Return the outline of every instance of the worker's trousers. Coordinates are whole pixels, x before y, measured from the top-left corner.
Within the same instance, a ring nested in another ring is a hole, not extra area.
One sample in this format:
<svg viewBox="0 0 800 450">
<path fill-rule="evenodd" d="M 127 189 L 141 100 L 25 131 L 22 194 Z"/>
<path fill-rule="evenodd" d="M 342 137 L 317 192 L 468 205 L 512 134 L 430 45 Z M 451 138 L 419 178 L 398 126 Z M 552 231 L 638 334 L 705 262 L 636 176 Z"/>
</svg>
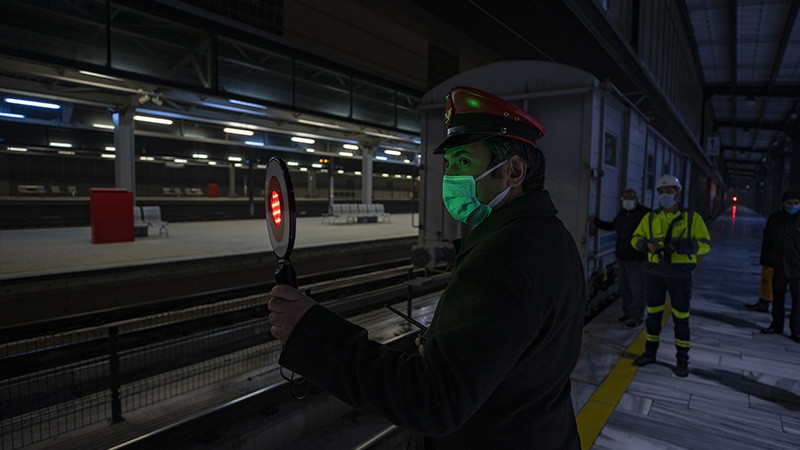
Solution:
<svg viewBox="0 0 800 450">
<path fill-rule="evenodd" d="M 665 307 L 665 297 L 669 292 L 674 325 L 675 344 L 677 352 L 675 357 L 679 361 L 689 361 L 688 353 L 690 346 L 689 311 L 692 284 L 691 271 L 693 265 L 686 264 L 685 270 L 672 270 L 669 276 L 663 276 L 648 270 L 646 288 L 647 307 L 646 332 L 646 353 L 656 354 L 659 344 L 659 336 L 661 329 L 662 318 Z M 677 264 L 673 266 L 685 266 Z"/>
</svg>

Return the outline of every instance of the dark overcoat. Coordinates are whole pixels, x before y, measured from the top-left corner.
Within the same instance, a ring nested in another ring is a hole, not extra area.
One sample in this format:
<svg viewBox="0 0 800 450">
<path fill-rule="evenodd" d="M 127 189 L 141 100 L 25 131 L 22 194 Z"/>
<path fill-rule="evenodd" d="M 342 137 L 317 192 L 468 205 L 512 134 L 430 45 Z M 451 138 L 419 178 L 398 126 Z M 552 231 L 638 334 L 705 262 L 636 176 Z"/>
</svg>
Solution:
<svg viewBox="0 0 800 450">
<path fill-rule="evenodd" d="M 318 304 L 305 313 L 286 343 L 279 362 L 344 401 L 424 437 L 425 448 L 460 449 L 580 449 L 570 394 L 570 376 L 579 355 L 585 307 L 584 269 L 572 237 L 558 218 L 547 191 L 522 195 L 494 211 L 462 241 L 456 241 L 457 261 L 452 279 L 440 299 L 427 335 L 423 356 L 399 353 L 368 339 L 366 330 L 342 319 Z"/>
<path fill-rule="evenodd" d="M 760 265 L 773 267 L 775 271 L 787 278 L 800 278 L 800 213 L 790 214 L 782 209 L 768 216 L 763 234 L 760 261 Z"/>
</svg>

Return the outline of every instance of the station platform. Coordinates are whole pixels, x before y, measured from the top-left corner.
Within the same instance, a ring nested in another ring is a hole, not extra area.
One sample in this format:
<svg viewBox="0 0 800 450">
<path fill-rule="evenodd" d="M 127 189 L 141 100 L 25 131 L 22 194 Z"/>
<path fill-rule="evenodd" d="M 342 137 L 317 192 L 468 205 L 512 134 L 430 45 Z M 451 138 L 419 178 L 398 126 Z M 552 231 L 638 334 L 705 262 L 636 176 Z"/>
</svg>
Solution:
<svg viewBox="0 0 800 450">
<path fill-rule="evenodd" d="M 125 267 L 272 251 L 264 219 L 224 221 L 182 222 L 169 223 L 169 238 L 158 237 L 158 230 L 150 230 L 149 236 L 137 238 L 132 242 L 92 244 L 91 227 L 42 228 L 11 230 L 0 230 L 0 280 L 83 271 Z M 417 236 L 419 231 L 413 225 L 418 223 L 418 215 L 408 214 L 392 214 L 390 221 L 377 223 L 323 224 L 320 217 L 297 218 L 296 249 L 325 245 Z"/>
<path fill-rule="evenodd" d="M 614 319 L 622 314 L 618 301 L 585 327 L 582 356 L 573 374 L 573 400 L 584 449 L 603 449 L 800 449 L 800 345 L 790 340 L 787 325 L 784 336 L 759 333 L 772 321 L 770 314 L 746 310 L 744 305 L 758 300 L 760 285 L 760 246 L 765 219 L 740 206 L 716 219 L 710 228 L 712 239 L 711 250 L 698 266 L 694 277 L 690 311 L 691 343 L 688 378 L 674 376 L 675 354 L 673 327 L 671 318 L 662 329 L 657 363 L 638 368 L 631 363 L 644 349 L 644 331 L 628 331 Z"/>
</svg>

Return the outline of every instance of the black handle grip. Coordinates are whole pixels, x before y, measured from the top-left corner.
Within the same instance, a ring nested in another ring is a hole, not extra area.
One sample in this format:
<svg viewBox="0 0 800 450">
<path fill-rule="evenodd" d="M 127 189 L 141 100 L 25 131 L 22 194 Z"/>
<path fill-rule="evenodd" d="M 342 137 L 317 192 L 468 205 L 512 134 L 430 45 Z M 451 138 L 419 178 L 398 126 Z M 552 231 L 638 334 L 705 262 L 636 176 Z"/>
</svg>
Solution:
<svg viewBox="0 0 800 450">
<path fill-rule="evenodd" d="M 280 260 L 276 269 L 275 274 L 275 279 L 277 284 L 286 284 L 296 288 L 298 287 L 296 273 L 290 261 L 287 259 L 285 260 Z"/>
</svg>

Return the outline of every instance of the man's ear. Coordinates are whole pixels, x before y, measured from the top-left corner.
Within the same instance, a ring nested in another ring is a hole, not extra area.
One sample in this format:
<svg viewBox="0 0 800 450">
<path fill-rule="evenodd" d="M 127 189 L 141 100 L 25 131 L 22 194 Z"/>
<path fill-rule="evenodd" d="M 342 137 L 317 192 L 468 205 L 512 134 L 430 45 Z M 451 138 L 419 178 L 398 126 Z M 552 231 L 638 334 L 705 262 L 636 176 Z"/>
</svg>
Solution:
<svg viewBox="0 0 800 450">
<path fill-rule="evenodd" d="M 525 161 L 518 155 L 513 155 L 509 160 L 507 164 L 509 168 L 508 171 L 509 184 L 512 188 L 519 186 L 524 182 L 527 165 Z"/>
</svg>

